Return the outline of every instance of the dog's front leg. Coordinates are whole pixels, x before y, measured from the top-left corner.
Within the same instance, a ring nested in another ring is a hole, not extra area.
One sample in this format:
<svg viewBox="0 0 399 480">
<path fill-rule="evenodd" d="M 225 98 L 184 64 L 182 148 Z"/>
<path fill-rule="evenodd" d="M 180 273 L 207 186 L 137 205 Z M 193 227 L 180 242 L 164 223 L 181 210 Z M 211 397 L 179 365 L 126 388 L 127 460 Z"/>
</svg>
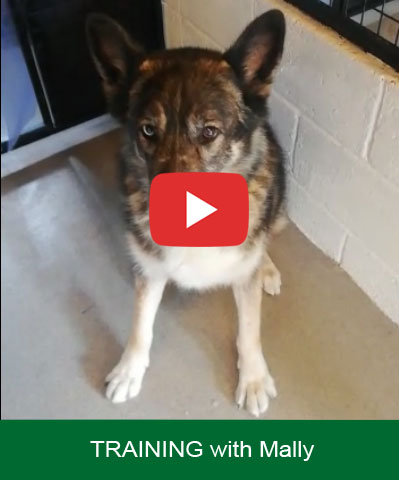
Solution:
<svg viewBox="0 0 399 480">
<path fill-rule="evenodd" d="M 256 416 L 266 411 L 269 403 L 269 397 L 273 398 L 276 396 L 276 392 L 273 379 L 270 374 L 262 352 L 260 337 L 261 307 L 262 295 L 262 284 L 263 280 L 262 271 L 260 268 L 250 279 L 243 283 L 233 285 L 234 296 L 237 304 L 239 325 L 237 343 L 238 357 L 239 380 L 236 395 L 236 401 L 240 409 L 244 404 L 250 413 Z"/>
<path fill-rule="evenodd" d="M 112 402 L 117 403 L 123 402 L 137 395 L 140 391 L 143 378 L 145 371 L 149 364 L 149 356 L 152 340 L 154 319 L 160 303 L 166 282 L 164 279 L 149 279 L 139 275 L 135 279 L 135 301 L 132 330 L 126 347 L 119 362 L 106 378 L 106 395 Z"/>
</svg>

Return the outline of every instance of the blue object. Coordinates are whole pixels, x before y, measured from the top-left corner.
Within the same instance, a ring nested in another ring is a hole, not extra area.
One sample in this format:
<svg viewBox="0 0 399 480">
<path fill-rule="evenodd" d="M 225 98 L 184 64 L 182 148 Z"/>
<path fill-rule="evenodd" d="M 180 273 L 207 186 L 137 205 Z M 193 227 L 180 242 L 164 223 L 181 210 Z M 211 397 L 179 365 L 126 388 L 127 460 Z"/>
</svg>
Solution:
<svg viewBox="0 0 399 480">
<path fill-rule="evenodd" d="M 12 149 L 26 125 L 33 117 L 37 107 L 37 103 L 35 94 L 21 49 L 7 0 L 1 0 L 1 96 L 2 100 L 1 107 L 1 114 L 5 122 L 8 134 L 8 150 Z"/>
</svg>

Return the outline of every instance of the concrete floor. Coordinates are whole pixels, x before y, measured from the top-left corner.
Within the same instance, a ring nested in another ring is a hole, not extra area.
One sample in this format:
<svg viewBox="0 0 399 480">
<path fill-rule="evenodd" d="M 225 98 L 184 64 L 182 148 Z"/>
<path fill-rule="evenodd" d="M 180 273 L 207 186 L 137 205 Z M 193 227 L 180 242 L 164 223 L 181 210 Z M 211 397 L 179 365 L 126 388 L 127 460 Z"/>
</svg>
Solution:
<svg viewBox="0 0 399 480">
<path fill-rule="evenodd" d="M 250 418 L 234 407 L 233 396 L 237 378 L 234 342 L 236 313 L 231 291 L 225 290 L 202 294 L 187 294 L 168 288 L 157 318 L 151 364 L 140 397 L 122 405 L 113 405 L 103 397 L 103 379 L 119 357 L 129 328 L 133 299 L 122 234 L 123 228 L 117 212 L 114 177 L 118 132 L 113 132 L 2 180 L 2 417 L 10 418 Z M 279 392 L 277 399 L 271 402 L 266 419 L 378 419 L 399 418 L 399 329 L 382 314 L 343 271 L 307 241 L 294 226 L 289 226 L 271 250 L 283 278 L 282 294 L 275 298 L 265 296 L 263 304 L 263 347 Z"/>
</svg>

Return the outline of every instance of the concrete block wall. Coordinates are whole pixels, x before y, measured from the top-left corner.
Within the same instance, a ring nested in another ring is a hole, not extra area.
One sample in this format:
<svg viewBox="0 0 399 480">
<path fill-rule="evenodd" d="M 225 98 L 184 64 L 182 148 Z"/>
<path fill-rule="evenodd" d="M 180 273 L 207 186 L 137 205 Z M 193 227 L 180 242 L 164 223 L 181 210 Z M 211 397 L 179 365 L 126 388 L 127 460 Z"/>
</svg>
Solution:
<svg viewBox="0 0 399 480">
<path fill-rule="evenodd" d="M 312 242 L 338 263 L 393 321 L 399 324 L 399 74 L 298 10 L 281 0 L 164 0 L 165 35 L 168 47 L 191 45 L 225 50 L 231 44 L 246 24 L 256 16 L 272 8 L 280 8 L 286 16 L 287 32 L 285 51 L 270 99 L 271 120 L 287 156 L 288 184 L 288 213 L 291 219 Z"/>
</svg>

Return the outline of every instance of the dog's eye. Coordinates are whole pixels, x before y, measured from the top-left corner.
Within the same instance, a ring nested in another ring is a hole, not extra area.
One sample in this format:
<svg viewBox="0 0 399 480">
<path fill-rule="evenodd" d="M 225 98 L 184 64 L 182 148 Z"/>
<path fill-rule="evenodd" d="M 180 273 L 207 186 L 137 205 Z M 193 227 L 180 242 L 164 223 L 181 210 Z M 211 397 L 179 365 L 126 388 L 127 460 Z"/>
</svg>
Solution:
<svg viewBox="0 0 399 480">
<path fill-rule="evenodd" d="M 155 136 L 155 127 L 149 124 L 145 124 L 141 126 L 141 131 L 145 138 L 150 138 Z"/>
<path fill-rule="evenodd" d="M 219 131 L 216 127 L 212 126 L 205 126 L 202 130 L 202 135 L 205 139 L 210 140 L 214 139 L 218 136 L 219 132 Z"/>
</svg>

